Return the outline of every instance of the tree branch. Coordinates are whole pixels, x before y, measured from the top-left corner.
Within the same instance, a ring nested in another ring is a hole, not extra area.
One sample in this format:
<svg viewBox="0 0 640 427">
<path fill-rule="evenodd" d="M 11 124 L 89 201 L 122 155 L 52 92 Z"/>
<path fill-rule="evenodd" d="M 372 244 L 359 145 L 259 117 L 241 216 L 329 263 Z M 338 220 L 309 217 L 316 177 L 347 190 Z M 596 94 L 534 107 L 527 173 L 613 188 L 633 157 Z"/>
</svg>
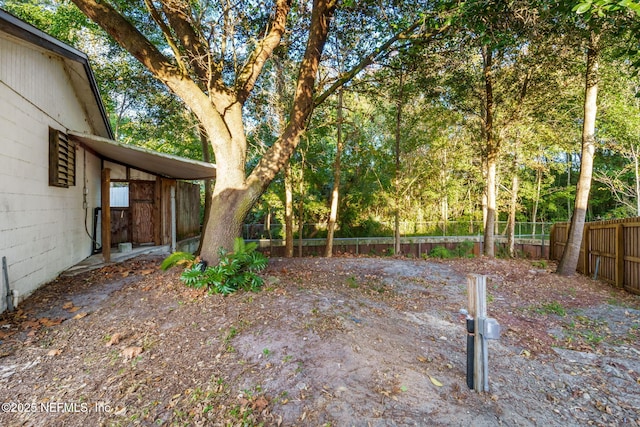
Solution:
<svg viewBox="0 0 640 427">
<path fill-rule="evenodd" d="M 139 31 L 122 15 L 107 2 L 99 2 L 95 0 L 72 0 L 75 5 L 87 16 L 99 25 L 119 43 L 123 48 L 129 52 L 155 76 L 187 103 L 205 126 L 220 129 L 227 129 L 220 113 L 213 107 L 210 99 L 193 80 L 184 74 L 165 56 Z M 222 132 L 218 136 L 221 141 L 231 136 Z"/>
<path fill-rule="evenodd" d="M 271 55 L 273 51 L 280 43 L 281 38 L 285 31 L 287 18 L 291 5 L 291 0 L 276 0 L 273 20 L 270 23 L 270 28 L 266 35 L 257 45 L 237 77 L 236 83 L 237 91 L 237 99 L 242 104 L 246 101 L 260 74 L 266 61 Z"/>
<path fill-rule="evenodd" d="M 107 2 L 98 2 L 94 0 L 71 0 L 82 12 L 99 25 L 117 41 L 124 49 L 128 51 L 154 74 L 158 78 L 163 81 L 181 75 L 181 74 L 168 58 L 161 53 L 156 47 L 126 19 Z"/>
<path fill-rule="evenodd" d="M 257 199 L 276 175 L 286 164 L 296 148 L 305 129 L 307 121 L 314 109 L 313 96 L 315 82 L 323 50 L 328 36 L 330 23 L 335 7 L 335 0 L 314 0 L 309 33 L 309 37 L 300 69 L 288 124 L 280 137 L 265 153 L 247 179 L 247 183 L 252 193 L 252 197 Z"/>
<path fill-rule="evenodd" d="M 208 91 L 213 84 L 217 91 L 228 92 L 222 81 L 221 75 L 222 73 L 219 65 L 212 61 L 210 49 L 208 43 L 191 23 L 190 14 L 190 9 L 187 8 L 188 3 L 183 2 L 178 4 L 163 2 L 163 11 L 176 35 L 188 58 L 190 64 L 202 87 Z"/>
<path fill-rule="evenodd" d="M 173 52 L 179 67 L 182 73 L 186 75 L 188 73 L 186 65 L 182 60 L 182 54 L 177 46 L 174 41 L 173 36 L 170 29 L 166 24 L 162 18 L 160 14 L 153 4 L 151 0 L 143 0 L 152 18 L 157 24 L 161 30 L 169 46 Z"/>
<path fill-rule="evenodd" d="M 396 34 L 380 46 L 366 56 L 355 66 L 350 70 L 344 73 L 326 90 L 314 100 L 314 106 L 318 106 L 323 102 L 338 89 L 351 80 L 361 71 L 368 66 L 372 64 L 375 59 L 385 52 L 398 40 L 412 38 L 411 33 L 416 29 L 422 25 L 424 20 L 420 19 L 404 30 Z M 450 25 L 446 25 L 426 35 L 428 39 L 442 33 L 448 29 Z"/>
</svg>

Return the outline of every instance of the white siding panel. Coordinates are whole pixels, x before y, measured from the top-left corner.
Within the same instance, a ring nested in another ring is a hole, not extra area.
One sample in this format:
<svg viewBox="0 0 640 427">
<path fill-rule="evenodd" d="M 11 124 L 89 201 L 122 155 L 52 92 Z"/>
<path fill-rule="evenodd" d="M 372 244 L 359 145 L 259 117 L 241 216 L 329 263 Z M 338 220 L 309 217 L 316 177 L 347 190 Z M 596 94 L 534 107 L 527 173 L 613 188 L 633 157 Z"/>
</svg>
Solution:
<svg viewBox="0 0 640 427">
<path fill-rule="evenodd" d="M 93 209 L 100 204 L 100 159 L 82 149 L 77 150 L 76 185 L 67 189 L 48 186 L 48 143 L 49 127 L 90 132 L 84 112 L 74 94 L 62 62 L 26 45 L 5 39 L 0 34 L 0 255 L 7 258 L 10 286 L 24 298 L 42 284 L 54 279 L 58 274 L 90 255 L 92 246 L 90 238 L 85 231 L 85 213 L 87 220 L 86 229 L 93 231 Z M 85 211 L 83 188 L 86 182 L 87 202 Z"/>
<path fill-rule="evenodd" d="M 66 129 L 84 132 L 91 132 L 85 112 L 75 93 L 67 70 L 61 58 L 48 52 L 40 50 L 34 46 L 12 38 L 4 38 L 0 36 L 0 64 L 4 65 L 0 70 L 0 80 L 10 87 Z"/>
</svg>

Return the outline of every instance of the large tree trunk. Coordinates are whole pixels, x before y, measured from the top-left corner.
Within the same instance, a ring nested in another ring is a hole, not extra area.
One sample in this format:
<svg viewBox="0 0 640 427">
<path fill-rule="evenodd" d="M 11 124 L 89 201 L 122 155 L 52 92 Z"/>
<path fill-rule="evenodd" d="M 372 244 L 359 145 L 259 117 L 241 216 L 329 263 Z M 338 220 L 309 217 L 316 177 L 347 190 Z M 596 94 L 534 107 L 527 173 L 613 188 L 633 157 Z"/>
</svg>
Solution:
<svg viewBox="0 0 640 427">
<path fill-rule="evenodd" d="M 334 231 L 336 226 L 338 206 L 339 202 L 339 196 L 341 169 L 341 156 L 343 147 L 342 134 L 342 118 L 343 92 L 341 88 L 338 93 L 337 118 L 337 140 L 336 153 L 334 163 L 334 180 L 331 201 L 330 215 L 328 225 L 328 232 L 326 242 L 325 257 L 332 257 Z"/>
<path fill-rule="evenodd" d="M 149 40 L 109 3 L 92 0 L 72 0 L 84 14 L 97 23 L 179 97 L 197 117 L 210 138 L 217 166 L 217 176 L 211 200 L 211 211 L 203 237 L 201 257 L 211 263 L 217 263 L 219 247 L 232 249 L 235 237 L 240 236 L 242 223 L 250 209 L 290 158 L 298 144 L 314 105 L 314 89 L 320 61 L 329 30 L 329 26 L 336 4 L 333 0 L 313 0 L 309 31 L 304 56 L 300 63 L 298 79 L 287 126 L 278 139 L 265 153 L 248 177 L 245 170 L 247 147 L 242 120 L 242 107 L 253 90 L 267 60 L 278 46 L 285 31 L 291 5 L 291 1 L 279 0 L 274 1 L 270 22 L 260 39 L 252 41 L 254 48 L 243 66 L 234 77 L 232 87 L 226 83 L 220 62 L 213 61 L 211 40 L 204 39 L 190 21 L 192 11 L 190 2 L 146 2 L 150 21 L 155 21 L 173 52 L 169 55 Z"/>
<path fill-rule="evenodd" d="M 580 171 L 576 192 L 574 209 L 569 230 L 568 240 L 557 270 L 558 274 L 568 276 L 575 274 L 580 252 L 592 178 L 595 147 L 595 125 L 597 110 L 598 72 L 598 47 L 599 35 L 592 31 L 590 37 L 590 41 L 587 53 L 587 62 L 584 109 L 584 119 L 582 137 L 582 151 Z"/>
<path fill-rule="evenodd" d="M 485 108 L 484 133 L 486 144 L 485 148 L 487 173 L 486 178 L 486 199 L 487 207 L 484 234 L 484 255 L 491 257 L 495 257 L 495 239 L 494 241 L 496 214 L 496 173 L 499 150 L 499 146 L 494 136 L 493 127 L 494 102 L 493 97 L 493 82 L 491 70 L 492 64 L 492 53 L 491 48 L 485 46 L 483 49 L 483 69 L 485 85 Z"/>
</svg>

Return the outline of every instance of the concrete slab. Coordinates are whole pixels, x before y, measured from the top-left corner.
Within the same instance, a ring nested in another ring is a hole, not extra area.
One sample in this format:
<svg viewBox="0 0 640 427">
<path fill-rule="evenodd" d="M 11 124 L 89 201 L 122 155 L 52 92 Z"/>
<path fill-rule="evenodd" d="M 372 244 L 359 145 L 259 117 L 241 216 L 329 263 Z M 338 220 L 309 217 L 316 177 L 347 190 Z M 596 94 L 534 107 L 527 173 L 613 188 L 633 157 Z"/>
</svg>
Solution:
<svg viewBox="0 0 640 427">
<path fill-rule="evenodd" d="M 145 246 L 133 247 L 130 251 L 120 252 L 111 252 L 111 262 L 105 264 L 102 254 L 96 254 L 88 257 L 79 263 L 63 272 L 61 276 L 73 276 L 88 271 L 100 268 L 107 265 L 111 265 L 119 263 L 141 255 L 154 254 L 161 254 L 170 255 L 170 245 L 165 245 L 163 246 Z"/>
</svg>

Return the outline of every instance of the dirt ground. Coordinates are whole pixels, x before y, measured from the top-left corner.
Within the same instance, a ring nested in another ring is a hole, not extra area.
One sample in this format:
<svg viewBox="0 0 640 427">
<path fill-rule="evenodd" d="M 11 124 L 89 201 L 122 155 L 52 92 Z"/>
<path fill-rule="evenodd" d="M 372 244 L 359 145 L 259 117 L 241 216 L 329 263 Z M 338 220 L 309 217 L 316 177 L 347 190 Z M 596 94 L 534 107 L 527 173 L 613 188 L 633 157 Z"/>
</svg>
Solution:
<svg viewBox="0 0 640 427">
<path fill-rule="evenodd" d="M 13 313 L 0 317 L 0 426 L 172 425 L 393 426 L 597 426 L 640 425 L 640 298 L 585 277 L 561 278 L 551 272 L 556 266 L 525 260 L 456 259 L 447 261 L 362 257 L 270 259 L 264 291 L 225 297 L 188 289 L 178 280 L 180 270 L 159 271 L 160 257 L 146 256 L 86 273 L 60 278 L 36 292 Z M 466 331 L 459 310 L 467 305 L 466 275 L 472 273 L 488 275 L 488 314 L 502 325 L 502 338 L 489 342 L 489 393 L 475 393 L 466 386 Z"/>
</svg>

